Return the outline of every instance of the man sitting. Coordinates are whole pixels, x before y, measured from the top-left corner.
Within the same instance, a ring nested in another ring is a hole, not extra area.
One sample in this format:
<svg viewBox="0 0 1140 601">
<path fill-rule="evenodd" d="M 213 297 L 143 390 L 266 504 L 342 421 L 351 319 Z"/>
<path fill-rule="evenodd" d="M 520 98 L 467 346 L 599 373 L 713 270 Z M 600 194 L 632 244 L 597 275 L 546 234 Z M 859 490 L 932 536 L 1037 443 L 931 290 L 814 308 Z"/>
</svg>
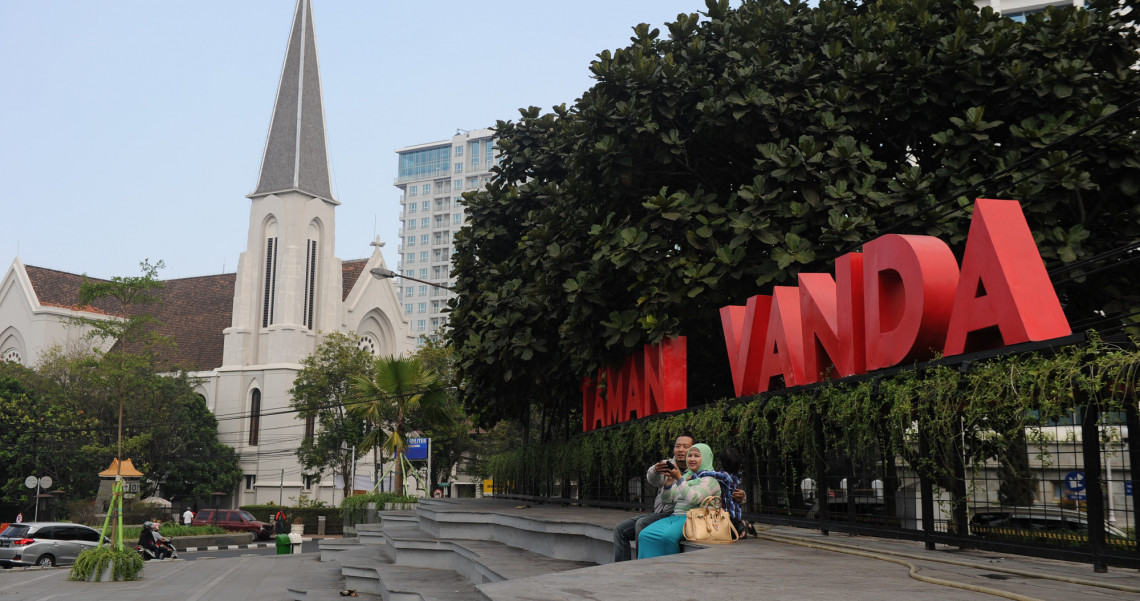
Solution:
<svg viewBox="0 0 1140 601">
<path fill-rule="evenodd" d="M 644 528 L 657 521 L 672 515 L 674 507 L 673 502 L 664 502 L 661 498 L 661 491 L 665 483 L 664 474 L 669 472 L 672 468 L 667 459 L 650 465 L 645 476 L 649 485 L 657 489 L 653 513 L 633 517 L 619 523 L 614 530 L 615 562 L 628 561 L 632 558 L 631 544 Z M 686 454 L 696 440 L 691 433 L 684 433 L 676 438 L 673 450 L 674 454 L 672 461 L 684 472 Z"/>
</svg>

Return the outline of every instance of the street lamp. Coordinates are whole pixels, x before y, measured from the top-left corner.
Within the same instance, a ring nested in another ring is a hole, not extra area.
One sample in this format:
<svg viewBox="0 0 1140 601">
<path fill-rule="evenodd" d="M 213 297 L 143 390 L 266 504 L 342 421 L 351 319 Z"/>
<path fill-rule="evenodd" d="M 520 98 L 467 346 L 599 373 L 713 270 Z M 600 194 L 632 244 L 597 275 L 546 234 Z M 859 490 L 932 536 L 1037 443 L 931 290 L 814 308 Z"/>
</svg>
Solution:
<svg viewBox="0 0 1140 601">
<path fill-rule="evenodd" d="M 454 289 L 445 285 L 432 282 L 405 275 L 400 274 L 388 269 L 378 267 L 370 270 L 371 275 L 377 279 L 388 279 L 398 277 L 450 291 Z"/>
</svg>

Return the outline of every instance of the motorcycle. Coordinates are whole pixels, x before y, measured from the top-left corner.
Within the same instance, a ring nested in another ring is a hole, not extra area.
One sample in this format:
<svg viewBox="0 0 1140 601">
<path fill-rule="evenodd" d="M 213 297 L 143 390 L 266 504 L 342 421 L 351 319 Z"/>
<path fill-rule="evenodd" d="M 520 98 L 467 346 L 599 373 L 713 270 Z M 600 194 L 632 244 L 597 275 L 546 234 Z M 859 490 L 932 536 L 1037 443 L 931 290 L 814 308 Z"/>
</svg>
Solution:
<svg viewBox="0 0 1140 601">
<path fill-rule="evenodd" d="M 164 554 L 162 559 L 176 559 L 178 556 L 177 552 L 172 543 L 172 539 L 164 538 L 160 541 L 156 542 L 156 546 L 158 546 Z M 145 562 L 151 559 L 159 559 L 156 555 L 154 551 L 141 545 L 137 545 L 136 550 Z"/>
</svg>

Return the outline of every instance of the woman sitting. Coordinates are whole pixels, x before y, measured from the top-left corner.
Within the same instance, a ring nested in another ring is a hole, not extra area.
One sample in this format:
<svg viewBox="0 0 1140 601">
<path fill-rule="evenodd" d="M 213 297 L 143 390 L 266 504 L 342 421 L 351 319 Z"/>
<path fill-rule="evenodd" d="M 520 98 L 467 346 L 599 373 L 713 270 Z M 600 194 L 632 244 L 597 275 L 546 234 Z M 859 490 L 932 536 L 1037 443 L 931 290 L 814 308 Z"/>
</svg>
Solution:
<svg viewBox="0 0 1140 601">
<path fill-rule="evenodd" d="M 713 465 L 713 454 L 710 447 L 704 444 L 695 444 L 689 450 L 686 459 L 689 474 L 684 477 L 676 465 L 666 476 L 666 484 L 661 493 L 662 501 L 675 503 L 673 515 L 658 521 L 643 529 L 638 538 L 638 558 L 641 559 L 679 553 L 687 511 L 699 505 L 708 496 L 721 496 L 720 484 L 711 476 L 694 476 L 699 472 L 711 470 Z"/>
</svg>

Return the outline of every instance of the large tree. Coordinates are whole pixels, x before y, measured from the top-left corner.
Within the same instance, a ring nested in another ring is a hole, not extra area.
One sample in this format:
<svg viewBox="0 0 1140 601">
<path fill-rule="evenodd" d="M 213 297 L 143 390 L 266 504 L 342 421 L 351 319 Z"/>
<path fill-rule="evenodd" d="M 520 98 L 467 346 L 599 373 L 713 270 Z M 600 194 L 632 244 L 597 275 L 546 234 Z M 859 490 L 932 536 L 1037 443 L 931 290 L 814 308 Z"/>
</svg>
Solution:
<svg viewBox="0 0 1140 601">
<path fill-rule="evenodd" d="M 352 494 L 350 478 L 354 450 L 364 439 L 369 425 L 367 420 L 348 410 L 346 406 L 350 396 L 352 382 L 358 378 L 367 378 L 372 368 L 373 355 L 360 347 L 358 339 L 354 336 L 336 332 L 327 333 L 314 353 L 304 359 L 290 391 L 291 405 L 297 412 L 297 418 L 306 421 L 306 434 L 296 453 L 305 470 L 315 474 L 330 470 L 344 475 L 344 499 Z"/>
<path fill-rule="evenodd" d="M 821 1 L 817 8 L 798 1 L 746 0 L 734 11 L 725 0 L 707 0 L 707 13 L 678 16 L 665 35 L 644 25 L 635 28 L 630 47 L 600 53 L 590 68 L 597 82 L 570 107 L 523 110 L 519 121 L 497 123 L 501 163 L 486 190 L 464 196 L 470 219 L 457 236 L 456 281 L 459 297 L 449 321 L 470 408 L 478 408 L 482 423 L 528 415 L 533 405 L 548 413 L 543 436 L 574 414 L 581 377 L 665 336 L 688 335 L 690 374 L 690 405 L 730 395 L 718 308 L 796 281 L 799 271 L 830 271 L 832 259 L 885 232 L 936 235 L 960 252 L 968 228 L 972 201 L 980 196 L 1019 199 L 1072 322 L 1117 315 L 1140 302 L 1139 272 L 1080 262 L 1140 242 L 1140 162 L 1136 14 L 1113 0 L 1092 0 L 1087 11 L 1054 7 L 1018 23 L 964 0 Z"/>
</svg>

